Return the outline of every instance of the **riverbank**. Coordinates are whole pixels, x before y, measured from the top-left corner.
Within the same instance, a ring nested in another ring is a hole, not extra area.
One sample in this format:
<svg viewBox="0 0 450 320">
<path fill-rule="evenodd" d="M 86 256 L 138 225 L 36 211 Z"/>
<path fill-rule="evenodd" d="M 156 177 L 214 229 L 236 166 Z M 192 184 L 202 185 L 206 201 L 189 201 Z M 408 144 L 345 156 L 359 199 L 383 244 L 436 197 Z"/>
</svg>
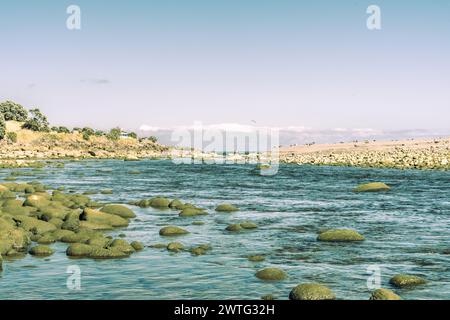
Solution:
<svg viewBox="0 0 450 320">
<path fill-rule="evenodd" d="M 442 139 L 428 139 L 393 141 L 366 141 L 347 143 L 310 145 L 286 147 L 280 149 L 280 162 L 287 163 L 342 166 L 385 168 L 412 169 L 440 169 L 446 170 L 450 169 L 450 138 Z"/>
</svg>

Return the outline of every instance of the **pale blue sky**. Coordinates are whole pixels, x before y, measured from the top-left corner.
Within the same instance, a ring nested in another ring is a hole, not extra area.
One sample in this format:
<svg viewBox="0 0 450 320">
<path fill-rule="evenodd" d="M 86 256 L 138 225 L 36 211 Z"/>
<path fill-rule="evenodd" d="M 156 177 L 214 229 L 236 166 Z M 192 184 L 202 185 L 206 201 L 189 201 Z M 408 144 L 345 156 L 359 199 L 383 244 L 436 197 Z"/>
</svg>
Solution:
<svg viewBox="0 0 450 320">
<path fill-rule="evenodd" d="M 220 0 L 103 1 L 93 0 L 51 1 L 17 1 L 0 2 L 0 71 L 0 100 L 12 99 L 28 107 L 38 106 L 46 113 L 52 123 L 73 126 L 86 125 L 107 128 L 114 126 L 135 129 L 143 124 L 165 128 L 182 125 L 192 125 L 196 119 L 207 124 L 224 123 L 256 124 L 275 127 L 304 126 L 316 130 L 339 128 L 371 128 L 377 130 L 402 130 L 409 129 L 448 130 L 450 114 L 450 1 L 308 1 Z M 82 12 L 82 31 L 66 30 L 66 7 L 71 4 L 80 5 Z M 380 5 L 382 12 L 382 31 L 369 31 L 366 27 L 366 8 L 371 4 Z"/>
</svg>

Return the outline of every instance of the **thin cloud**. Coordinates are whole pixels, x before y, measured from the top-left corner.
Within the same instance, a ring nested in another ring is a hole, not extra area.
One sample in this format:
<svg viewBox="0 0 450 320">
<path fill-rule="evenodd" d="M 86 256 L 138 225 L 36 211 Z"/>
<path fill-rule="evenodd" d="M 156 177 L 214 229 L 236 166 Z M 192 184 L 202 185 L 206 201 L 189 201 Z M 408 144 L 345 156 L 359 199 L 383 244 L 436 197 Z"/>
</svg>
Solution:
<svg viewBox="0 0 450 320">
<path fill-rule="evenodd" d="M 82 83 L 97 84 L 110 84 L 111 82 L 111 81 L 107 79 L 94 78 L 91 78 L 87 79 L 82 79 L 81 81 Z"/>
</svg>

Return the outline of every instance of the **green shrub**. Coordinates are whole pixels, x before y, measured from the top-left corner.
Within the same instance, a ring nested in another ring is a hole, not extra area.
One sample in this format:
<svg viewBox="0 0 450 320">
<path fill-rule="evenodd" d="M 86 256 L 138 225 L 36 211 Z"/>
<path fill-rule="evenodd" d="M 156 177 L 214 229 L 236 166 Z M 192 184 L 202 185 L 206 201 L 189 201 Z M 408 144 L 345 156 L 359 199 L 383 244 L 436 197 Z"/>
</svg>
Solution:
<svg viewBox="0 0 450 320">
<path fill-rule="evenodd" d="M 132 132 L 128 134 L 129 137 L 135 139 L 137 139 L 137 134 L 133 132 Z"/>
<path fill-rule="evenodd" d="M 4 137 L 6 132 L 6 126 L 5 122 L 4 117 L 1 113 L 0 116 L 0 139 L 1 141 Z"/>
<path fill-rule="evenodd" d="M 42 115 L 41 111 L 37 108 L 30 110 L 31 117 L 27 119 L 23 126 L 22 127 L 33 131 L 44 132 L 48 132 L 50 131 L 48 122 L 47 118 L 43 113 Z"/>
<path fill-rule="evenodd" d="M 102 136 L 106 134 L 102 131 L 100 130 L 96 130 L 98 131 L 95 131 L 95 136 Z"/>
<path fill-rule="evenodd" d="M 3 116 L 5 121 L 9 121 L 11 120 L 23 122 L 27 120 L 28 114 L 27 110 L 21 105 L 16 103 L 12 101 L 6 101 L 1 103 L 0 104 L 0 113 L 4 115 Z"/>
<path fill-rule="evenodd" d="M 108 139 L 113 141 L 117 141 L 120 137 L 121 133 L 121 129 L 119 128 L 115 128 L 111 129 L 107 136 Z"/>
<path fill-rule="evenodd" d="M 82 138 L 87 141 L 89 141 L 91 134 L 90 136 L 89 132 L 85 131 L 83 132 L 82 133 Z"/>
<path fill-rule="evenodd" d="M 15 143 L 17 142 L 17 133 L 13 132 L 8 132 L 6 135 L 8 142 Z"/>
<path fill-rule="evenodd" d="M 61 126 L 59 127 L 57 132 L 62 133 L 70 133 L 70 131 L 67 127 Z"/>
<path fill-rule="evenodd" d="M 156 143 L 158 141 L 157 137 L 153 136 L 149 136 L 151 137 L 148 137 L 148 141 L 149 140 L 154 143 Z"/>
</svg>

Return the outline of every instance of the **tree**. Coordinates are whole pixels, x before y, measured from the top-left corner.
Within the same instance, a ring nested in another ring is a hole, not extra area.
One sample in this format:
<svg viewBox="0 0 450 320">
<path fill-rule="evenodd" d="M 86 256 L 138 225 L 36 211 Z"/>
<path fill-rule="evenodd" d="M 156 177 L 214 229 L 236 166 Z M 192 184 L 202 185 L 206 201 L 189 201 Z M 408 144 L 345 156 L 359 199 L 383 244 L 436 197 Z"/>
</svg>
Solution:
<svg viewBox="0 0 450 320">
<path fill-rule="evenodd" d="M 31 117 L 27 119 L 27 120 L 22 127 L 33 131 L 46 132 L 50 131 L 49 128 L 49 123 L 46 116 L 43 113 L 42 115 L 41 111 L 37 108 L 30 110 Z"/>
<path fill-rule="evenodd" d="M 3 114 L 0 113 L 0 139 L 1 141 L 4 137 L 6 132 L 6 126 Z"/>
<path fill-rule="evenodd" d="M 102 136 L 106 134 L 102 131 L 100 130 L 96 130 L 98 131 L 95 131 L 95 136 Z"/>
<path fill-rule="evenodd" d="M 108 139 L 113 141 L 117 141 L 120 137 L 121 133 L 121 129 L 117 127 L 118 128 L 115 128 L 111 129 L 107 136 Z"/>
<path fill-rule="evenodd" d="M 157 137 L 153 136 L 149 136 L 151 137 L 148 137 L 148 141 L 149 140 L 154 143 L 156 143 L 158 141 Z"/>
<path fill-rule="evenodd" d="M 5 121 L 11 121 L 11 120 L 23 122 L 27 120 L 28 116 L 28 112 L 27 111 L 23 106 L 12 101 L 9 101 L 9 100 L 4 102 L 0 103 L 0 113 L 4 115 L 3 116 Z"/>
</svg>

